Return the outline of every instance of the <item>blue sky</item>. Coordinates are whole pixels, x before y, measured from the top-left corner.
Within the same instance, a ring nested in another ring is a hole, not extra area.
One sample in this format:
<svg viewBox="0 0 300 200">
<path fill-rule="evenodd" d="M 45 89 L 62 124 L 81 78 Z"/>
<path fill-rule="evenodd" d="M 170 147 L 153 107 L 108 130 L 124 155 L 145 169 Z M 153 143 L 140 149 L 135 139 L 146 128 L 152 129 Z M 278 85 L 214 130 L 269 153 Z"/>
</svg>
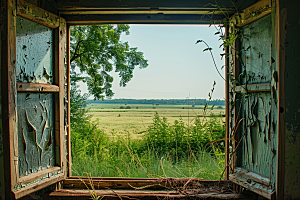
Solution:
<svg viewBox="0 0 300 200">
<path fill-rule="evenodd" d="M 222 61 L 220 55 L 223 51 L 219 47 L 222 41 L 218 41 L 219 37 L 213 34 L 217 31 L 213 26 L 209 27 L 206 25 L 131 25 L 130 31 L 130 35 L 122 35 L 121 40 L 128 41 L 131 47 L 138 47 L 138 50 L 144 52 L 144 57 L 148 60 L 149 66 L 145 69 L 135 69 L 133 78 L 126 87 L 119 87 L 119 76 L 115 73 L 110 73 L 114 76 L 113 90 L 115 94 L 113 98 L 152 99 L 170 99 L 174 98 L 179 99 L 190 97 L 191 99 L 198 98 L 208 98 L 208 94 L 212 87 L 213 82 L 216 81 L 215 91 L 213 95 L 213 99 L 224 99 L 225 95 L 225 85 L 224 80 L 220 78 L 214 66 L 209 51 L 203 52 L 206 47 L 203 43 L 195 44 L 196 40 L 205 40 L 213 49 L 213 53 L 215 57 L 217 65 L 219 69 L 224 65 L 224 58 Z M 86 87 L 81 83 L 81 88 L 82 92 L 86 92 Z M 224 68 L 220 71 L 224 77 Z"/>
</svg>

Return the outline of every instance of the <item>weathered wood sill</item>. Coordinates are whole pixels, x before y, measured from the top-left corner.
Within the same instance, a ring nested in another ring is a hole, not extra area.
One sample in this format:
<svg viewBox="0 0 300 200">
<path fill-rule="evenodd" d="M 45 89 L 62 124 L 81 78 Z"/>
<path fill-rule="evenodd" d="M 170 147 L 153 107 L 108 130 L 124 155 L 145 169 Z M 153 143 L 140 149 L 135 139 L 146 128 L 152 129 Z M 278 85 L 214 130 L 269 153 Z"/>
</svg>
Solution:
<svg viewBox="0 0 300 200">
<path fill-rule="evenodd" d="M 117 178 L 93 178 L 89 180 L 86 178 L 81 178 L 79 179 L 74 177 L 63 181 L 61 185 L 61 189 L 52 192 L 45 198 L 50 200 L 59 199 L 91 199 L 91 195 L 89 191 L 94 192 L 97 196 L 101 196 L 105 199 L 158 199 L 162 198 L 180 199 L 238 199 L 248 200 L 252 198 L 242 194 L 234 193 L 234 184 L 229 181 L 208 181 L 200 179 L 178 178 L 155 179 Z M 86 190 L 88 185 L 90 190 Z M 93 185 L 94 191 L 92 188 Z"/>
</svg>

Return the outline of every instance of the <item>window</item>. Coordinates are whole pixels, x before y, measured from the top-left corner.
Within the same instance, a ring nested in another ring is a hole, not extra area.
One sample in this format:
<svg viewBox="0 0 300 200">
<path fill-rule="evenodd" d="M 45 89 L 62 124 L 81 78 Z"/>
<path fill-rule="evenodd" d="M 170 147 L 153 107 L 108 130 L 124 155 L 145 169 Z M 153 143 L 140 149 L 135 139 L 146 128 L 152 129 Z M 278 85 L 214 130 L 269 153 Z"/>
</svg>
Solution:
<svg viewBox="0 0 300 200">
<path fill-rule="evenodd" d="M 1 52 L 2 82 L 6 83 L 1 85 L 3 122 L 4 160 L 6 194 L 10 195 L 12 190 L 13 198 L 18 198 L 58 182 L 64 179 L 64 187 L 70 189 L 84 188 L 83 183 L 73 177 L 66 179 L 67 175 L 66 169 L 68 165 L 66 158 L 70 159 L 70 134 L 68 125 L 70 124 L 68 103 L 69 63 L 65 66 L 65 47 L 67 47 L 67 60 L 69 60 L 68 54 L 69 46 L 69 29 L 68 25 L 115 23 L 172 23 L 206 23 L 211 20 L 223 20 L 222 12 L 216 12 L 212 15 L 202 7 L 198 14 L 192 14 L 190 9 L 164 9 L 165 14 L 161 14 L 161 10 L 153 8 L 145 9 L 151 13 L 145 16 L 144 10 L 128 9 L 124 13 L 124 9 L 88 10 L 75 7 L 59 7 L 62 2 L 54 9 L 60 8 L 60 15 L 67 19 L 67 23 L 64 19 L 21 0 L 14 1 L 4 1 L 1 7 L 8 18 L 2 23 L 7 30 L 1 39 Z M 251 150 L 254 156 L 251 163 L 245 163 L 247 154 L 243 153 L 235 157 L 237 162 L 232 162 L 233 167 L 238 167 L 231 177 L 233 182 L 268 198 L 272 198 L 278 181 L 276 177 L 276 171 L 271 175 L 272 181 L 264 179 L 267 174 L 262 172 L 264 176 L 256 176 L 260 169 L 251 169 L 256 172 L 253 174 L 243 171 L 243 167 L 254 165 L 259 168 L 264 166 L 257 163 L 259 159 L 257 146 L 253 141 L 263 142 L 260 135 L 252 135 L 246 140 L 253 140 Z M 243 108 L 252 112 L 244 113 L 243 117 L 255 117 L 261 105 L 261 100 L 270 95 L 272 107 L 277 105 L 276 98 L 277 91 L 276 74 L 272 71 L 271 80 L 264 82 L 252 82 L 252 84 L 238 85 L 235 91 L 230 90 L 228 81 L 226 94 L 237 92 L 235 96 L 241 101 L 250 102 L 250 107 L 245 104 Z M 263 22 L 267 23 L 268 31 L 266 40 L 277 41 L 279 36 L 275 34 L 274 8 L 274 4 L 269 1 L 259 1 L 258 3 L 244 10 L 244 15 L 240 16 L 241 24 L 238 20 L 235 24 L 242 27 L 242 32 L 246 33 L 259 29 Z M 135 187 L 143 187 L 151 183 L 159 183 L 159 179 L 117 179 L 109 178 L 99 179 L 95 178 L 99 189 L 106 187 L 128 189 Z M 235 97 L 232 93 L 233 96 L 227 96 L 230 105 L 227 109 L 227 139 L 229 135 L 229 127 L 232 131 L 238 127 L 236 122 L 238 110 L 233 101 L 229 101 L 229 97 Z M 231 57 L 227 60 L 229 76 L 234 77 L 230 80 L 239 80 L 239 70 L 244 71 L 234 53 L 230 52 Z M 270 114 L 264 119 L 257 118 L 256 122 L 258 121 L 266 123 L 271 137 L 277 137 L 276 115 Z M 278 61 L 276 48 L 266 49 L 267 55 L 271 51 L 270 69 L 276 71 L 273 61 Z M 276 144 L 280 141 L 270 140 L 274 148 L 268 148 L 268 155 L 275 155 L 267 161 L 276 159 Z M 250 94 L 251 98 L 246 99 L 242 95 L 244 87 L 254 93 L 258 86 L 260 95 Z M 65 191 L 52 192 L 53 196 L 66 195 L 70 194 L 79 195 L 78 191 Z M 238 49 L 244 50 L 252 41 L 251 36 L 249 41 L 245 37 L 245 45 L 235 44 Z M 23 35 L 22 30 L 34 27 L 31 31 L 40 30 L 37 34 Z M 260 130 L 264 127 L 262 123 L 253 127 L 244 129 L 246 133 L 252 133 L 251 129 Z M 266 185 L 263 189 L 252 188 L 247 185 L 248 179 L 259 186 Z M 144 196 L 137 191 L 135 194 L 125 191 L 122 196 Z M 169 191 L 162 195 L 149 192 L 145 196 L 170 196 Z M 260 59 L 264 58 L 257 50 L 249 51 L 254 54 L 258 54 Z M 249 59 L 241 57 L 243 62 L 252 65 Z M 24 70 L 25 65 L 38 71 Z M 25 38 L 33 36 L 32 45 Z M 247 144 L 242 142 L 243 151 L 246 151 Z M 206 182 L 199 182 L 203 184 L 214 184 L 214 181 Z M 30 57 L 32 52 L 36 52 L 37 57 Z M 237 139 L 241 139 L 244 135 L 236 134 Z M 44 42 L 39 48 L 35 48 L 41 43 L 40 37 Z M 106 194 L 111 196 L 116 193 L 112 191 Z M 174 197 L 181 198 L 180 194 L 176 193 Z M 170 185 L 169 179 L 165 179 L 166 183 Z M 261 24 L 257 27 L 252 27 L 254 24 Z M 35 123 L 45 125 L 37 127 Z M 185 180 L 183 187 L 190 180 Z M 226 164 L 229 159 L 226 155 Z M 252 75 L 250 70 L 246 73 Z M 272 167 L 276 170 L 275 163 Z M 32 61 L 26 61 L 29 57 Z M 85 196 L 90 194 L 86 191 Z"/>
<path fill-rule="evenodd" d="M 86 54 L 96 64 L 100 66 L 97 73 L 113 76 L 114 80 L 112 89 L 115 94 L 112 99 L 93 101 L 91 96 L 87 106 L 91 110 L 80 118 L 81 113 L 78 109 L 77 96 L 74 95 L 75 87 L 72 88 L 71 115 L 71 133 L 72 175 L 77 176 L 85 176 L 84 172 L 89 173 L 94 177 L 130 177 L 135 178 L 184 177 L 203 178 L 207 180 L 219 179 L 224 167 L 224 143 L 214 148 L 208 146 L 205 150 L 205 145 L 214 140 L 225 138 L 225 118 L 224 81 L 213 66 L 213 62 L 209 51 L 203 53 L 203 49 L 207 48 L 205 44 L 194 45 L 199 38 L 205 39 L 211 46 L 220 71 L 225 62 L 218 57 L 224 52 L 220 47 L 219 35 L 214 36 L 216 28 L 202 25 L 130 25 L 130 35 L 121 34 L 120 44 L 128 41 L 131 48 L 137 48 L 137 60 L 141 50 L 150 65 L 146 68 L 139 69 L 140 65 L 135 66 L 133 79 L 124 87 L 119 87 L 120 76 L 128 72 L 122 69 L 120 73 L 114 73 L 114 70 L 105 74 L 104 72 L 108 55 L 114 53 L 108 50 L 114 48 L 114 43 L 110 43 L 107 30 L 115 30 L 119 26 L 107 25 L 85 27 L 79 26 L 71 28 L 71 56 L 83 54 L 70 64 L 79 68 L 83 66 L 89 69 L 88 72 L 95 68 L 88 64 Z M 101 35 L 108 47 L 100 47 L 97 51 L 89 50 L 86 45 L 98 46 L 98 40 L 94 39 L 94 35 Z M 82 31 L 86 37 L 75 37 L 74 34 L 81 35 Z M 111 56 L 111 63 L 115 63 L 115 57 Z M 209 91 L 213 99 L 207 100 Z M 81 77 L 90 77 L 86 73 Z M 204 112 L 205 103 L 208 109 Z M 88 118 L 96 122 L 91 123 Z M 224 68 L 221 72 L 224 77 Z M 92 42 L 87 38 L 93 38 Z M 102 52 L 108 53 L 103 56 Z M 80 74 L 76 74 L 79 79 Z M 218 84 L 213 86 L 214 82 Z"/>
</svg>

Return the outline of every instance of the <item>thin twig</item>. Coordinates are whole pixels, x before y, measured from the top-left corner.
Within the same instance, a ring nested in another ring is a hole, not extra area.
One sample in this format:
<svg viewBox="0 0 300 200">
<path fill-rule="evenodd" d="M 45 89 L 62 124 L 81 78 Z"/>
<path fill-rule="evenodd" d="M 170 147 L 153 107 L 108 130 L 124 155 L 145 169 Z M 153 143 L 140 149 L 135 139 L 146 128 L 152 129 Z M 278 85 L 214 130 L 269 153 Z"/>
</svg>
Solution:
<svg viewBox="0 0 300 200">
<path fill-rule="evenodd" d="M 194 178 L 190 178 L 185 184 L 182 188 L 184 190 L 186 187 Z"/>
<path fill-rule="evenodd" d="M 117 193 L 115 191 L 108 187 L 104 187 L 112 191 L 115 195 L 119 197 L 120 200 L 122 200 L 122 197 Z"/>
<path fill-rule="evenodd" d="M 226 82 L 225 78 L 222 76 L 218 69 L 213 55 L 211 49 L 207 43 L 205 41 L 201 40 L 199 42 L 202 42 L 205 44 L 210 52 L 211 56 L 213 60 L 214 65 L 220 77 Z M 198 41 L 197 41 L 196 45 L 198 42 Z"/>
</svg>

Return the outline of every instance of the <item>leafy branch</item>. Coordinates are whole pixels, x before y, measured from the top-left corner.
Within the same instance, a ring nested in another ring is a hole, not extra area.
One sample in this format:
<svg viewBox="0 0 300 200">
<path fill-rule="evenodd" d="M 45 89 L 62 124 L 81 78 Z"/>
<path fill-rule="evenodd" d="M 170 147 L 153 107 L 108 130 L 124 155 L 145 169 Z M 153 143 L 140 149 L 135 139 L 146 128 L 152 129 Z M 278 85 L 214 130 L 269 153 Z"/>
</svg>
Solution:
<svg viewBox="0 0 300 200">
<path fill-rule="evenodd" d="M 120 81 L 120 86 L 125 87 L 132 78 L 134 69 L 138 66 L 140 69 L 148 67 L 148 62 L 144 57 L 142 52 L 138 51 L 136 47 L 130 47 L 128 42 L 122 42 L 120 39 L 122 33 L 129 34 L 130 25 L 97 25 L 93 26 L 80 26 L 72 27 L 71 31 L 70 44 L 71 54 L 72 56 L 70 60 L 71 64 L 71 75 L 71 82 L 75 82 L 82 81 L 87 83 L 89 94 L 94 96 L 94 99 L 102 99 L 105 97 L 111 98 L 114 94 L 111 89 L 114 78 L 108 73 L 114 70 L 115 72 L 119 73 Z"/>
</svg>

